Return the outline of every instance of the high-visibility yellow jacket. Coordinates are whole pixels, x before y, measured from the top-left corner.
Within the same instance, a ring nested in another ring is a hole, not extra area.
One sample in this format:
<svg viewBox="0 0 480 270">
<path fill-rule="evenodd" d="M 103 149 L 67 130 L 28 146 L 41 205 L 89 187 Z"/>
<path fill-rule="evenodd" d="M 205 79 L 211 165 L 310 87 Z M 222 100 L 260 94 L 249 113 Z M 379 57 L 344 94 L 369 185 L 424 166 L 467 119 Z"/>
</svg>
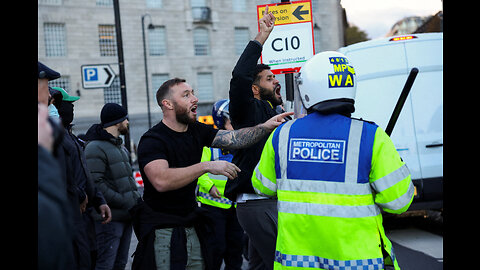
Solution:
<svg viewBox="0 0 480 270">
<path fill-rule="evenodd" d="M 227 177 L 222 175 L 215 175 L 207 173 L 198 178 L 197 187 L 198 185 L 197 200 L 201 203 L 225 209 L 229 209 L 234 203 L 230 200 L 224 196 L 225 185 L 227 181 Z M 221 149 L 217 148 L 212 148 L 204 147 L 201 160 L 202 162 L 206 161 L 225 160 L 231 162 L 233 155 L 230 153 L 223 154 Z M 221 198 L 214 198 L 208 193 L 214 184 L 222 195 Z"/>
<path fill-rule="evenodd" d="M 396 260 L 392 245 L 384 231 L 380 209 L 390 213 L 401 213 L 407 210 L 413 199 L 414 189 L 408 169 L 400 157 L 388 135 L 375 124 L 346 117 L 338 114 L 324 115 L 314 112 L 303 118 L 289 121 L 274 130 L 266 142 L 259 162 L 256 167 L 252 176 L 252 185 L 258 194 L 271 197 L 278 197 L 278 230 L 274 268 L 279 269 L 308 268 L 331 269 L 384 269 L 384 265 L 394 265 L 396 269 L 400 269 Z M 382 246 L 389 256 L 383 257 Z"/>
</svg>

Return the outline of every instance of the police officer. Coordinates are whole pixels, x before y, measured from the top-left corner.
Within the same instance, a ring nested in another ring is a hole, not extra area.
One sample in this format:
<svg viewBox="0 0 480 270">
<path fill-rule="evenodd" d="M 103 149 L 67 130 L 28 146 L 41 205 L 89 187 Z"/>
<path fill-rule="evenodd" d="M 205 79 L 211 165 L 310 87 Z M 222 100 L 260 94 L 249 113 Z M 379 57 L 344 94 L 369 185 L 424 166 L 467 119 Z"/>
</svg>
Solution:
<svg viewBox="0 0 480 270">
<path fill-rule="evenodd" d="M 197 200 L 201 203 L 201 207 L 208 210 L 208 215 L 212 218 L 214 225 L 215 239 L 210 239 L 213 242 L 211 246 L 217 249 L 214 266 L 213 269 L 220 269 L 223 260 L 225 263 L 225 270 L 241 269 L 243 260 L 242 257 L 242 244 L 243 230 L 237 219 L 235 203 L 224 196 L 224 192 L 227 181 L 227 177 L 222 175 L 215 175 L 208 173 L 199 177 L 198 182 L 198 187 Z M 230 120 L 229 111 L 229 99 L 223 99 L 216 102 L 213 106 L 212 115 L 215 125 L 220 129 L 229 130 L 233 130 Z M 224 160 L 230 162 L 232 161 L 233 155 L 231 151 L 225 149 L 204 147 L 201 162 L 207 161 Z"/>
<path fill-rule="evenodd" d="M 337 52 L 328 51 L 317 54 L 304 64 L 296 81 L 302 102 L 308 114 L 304 117 L 287 122 L 275 130 L 267 140 L 260 159 L 252 177 L 252 184 L 256 192 L 265 196 L 278 197 L 278 234 L 276 246 L 274 268 L 283 269 L 287 267 L 331 269 L 380 269 L 399 268 L 392 245 L 384 233 L 381 210 L 397 214 L 406 211 L 412 202 L 414 189 L 408 169 L 400 157 L 388 135 L 374 123 L 355 119 L 349 116 L 353 113 L 356 87 L 355 72 L 345 55 Z"/>
</svg>

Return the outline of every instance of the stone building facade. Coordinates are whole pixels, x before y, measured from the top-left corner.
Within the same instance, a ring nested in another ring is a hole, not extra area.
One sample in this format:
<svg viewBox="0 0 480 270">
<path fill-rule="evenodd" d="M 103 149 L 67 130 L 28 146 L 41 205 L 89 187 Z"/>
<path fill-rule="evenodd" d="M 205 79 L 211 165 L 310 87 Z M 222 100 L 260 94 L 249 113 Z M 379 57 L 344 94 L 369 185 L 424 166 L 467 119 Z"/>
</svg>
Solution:
<svg viewBox="0 0 480 270">
<path fill-rule="evenodd" d="M 199 115 L 210 115 L 212 104 L 219 99 L 228 98 L 229 84 L 232 70 L 240 54 L 247 42 L 255 37 L 257 30 L 256 6 L 280 1 L 260 0 L 119 0 L 123 42 L 128 109 L 131 129 L 130 134 L 132 143 L 137 144 L 141 135 L 148 129 L 147 110 L 147 96 L 142 35 L 142 17 L 143 15 L 146 42 L 148 77 L 148 90 L 152 126 L 162 119 L 162 114 L 155 98 L 156 91 L 163 81 L 169 78 L 177 77 L 184 78 L 194 88 L 199 99 Z M 115 20 L 112 0 L 38 0 L 38 60 L 61 73 L 62 77 L 52 82 L 52 86 L 61 86 L 72 95 L 80 95 L 81 99 L 74 103 L 75 109 L 74 134 L 85 133 L 91 124 L 99 122 L 100 109 L 107 102 L 121 103 L 119 81 L 118 77 L 110 88 L 85 89 L 82 85 L 81 66 L 92 64 L 109 64 L 118 75 L 119 71 L 115 37 Z M 327 50 L 336 50 L 344 45 L 344 30 L 346 23 L 345 13 L 338 0 L 312 0 L 316 52 Z M 283 83 L 284 77 L 279 74 L 279 79 Z"/>
</svg>

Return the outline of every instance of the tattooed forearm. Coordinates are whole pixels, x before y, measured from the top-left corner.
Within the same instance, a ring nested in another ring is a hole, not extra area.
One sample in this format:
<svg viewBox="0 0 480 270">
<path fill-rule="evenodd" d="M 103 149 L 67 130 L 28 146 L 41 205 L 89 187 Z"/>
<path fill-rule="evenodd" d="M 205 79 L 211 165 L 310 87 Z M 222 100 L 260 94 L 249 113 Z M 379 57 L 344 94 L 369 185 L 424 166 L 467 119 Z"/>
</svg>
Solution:
<svg viewBox="0 0 480 270">
<path fill-rule="evenodd" d="M 271 130 L 268 129 L 261 124 L 256 126 L 231 131 L 227 130 L 219 130 L 217 134 L 212 143 L 212 147 L 218 148 L 235 149 L 245 148 L 250 146 L 261 140 L 264 137 L 270 134 Z"/>
</svg>

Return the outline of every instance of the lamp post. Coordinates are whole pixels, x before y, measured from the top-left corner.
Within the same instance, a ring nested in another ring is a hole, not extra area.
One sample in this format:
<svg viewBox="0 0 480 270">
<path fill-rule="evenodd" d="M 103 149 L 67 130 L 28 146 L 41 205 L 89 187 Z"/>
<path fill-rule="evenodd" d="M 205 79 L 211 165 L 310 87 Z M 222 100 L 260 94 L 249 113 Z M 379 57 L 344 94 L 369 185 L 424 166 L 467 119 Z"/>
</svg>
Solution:
<svg viewBox="0 0 480 270">
<path fill-rule="evenodd" d="M 148 16 L 151 21 L 151 17 L 148 13 L 141 16 L 142 31 L 143 44 L 144 60 L 145 77 L 146 87 L 147 106 L 148 114 L 148 127 L 151 128 L 151 120 L 150 101 L 150 97 L 149 88 L 148 77 L 147 56 L 146 47 L 145 34 L 144 21 L 146 16 Z M 149 22 L 148 29 L 154 29 L 154 27 L 151 22 L 150 24 Z"/>
<path fill-rule="evenodd" d="M 120 11 L 119 0 L 113 0 L 114 16 L 116 33 L 117 51 L 119 68 L 120 82 L 121 99 L 122 105 L 128 113 L 127 96 L 126 84 L 125 75 L 125 67 L 123 51 L 123 46 L 121 24 Z M 129 153 L 131 153 L 130 131 L 128 129 L 125 135 L 125 146 Z M 131 162 L 131 156 L 129 156 L 130 160 Z"/>
</svg>

